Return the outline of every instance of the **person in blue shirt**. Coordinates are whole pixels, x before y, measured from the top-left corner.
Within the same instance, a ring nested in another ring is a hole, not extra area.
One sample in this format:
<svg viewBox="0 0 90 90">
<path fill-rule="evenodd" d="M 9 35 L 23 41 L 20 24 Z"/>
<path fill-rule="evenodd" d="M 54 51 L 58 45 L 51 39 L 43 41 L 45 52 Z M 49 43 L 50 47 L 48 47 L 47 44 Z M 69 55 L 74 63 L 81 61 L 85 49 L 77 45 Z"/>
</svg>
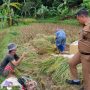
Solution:
<svg viewBox="0 0 90 90">
<path fill-rule="evenodd" d="M 61 51 L 61 53 L 65 50 L 66 44 L 66 34 L 64 30 L 62 29 L 57 29 L 56 34 L 55 32 L 56 37 L 56 41 L 55 39 L 56 46 L 60 53 Z"/>
</svg>

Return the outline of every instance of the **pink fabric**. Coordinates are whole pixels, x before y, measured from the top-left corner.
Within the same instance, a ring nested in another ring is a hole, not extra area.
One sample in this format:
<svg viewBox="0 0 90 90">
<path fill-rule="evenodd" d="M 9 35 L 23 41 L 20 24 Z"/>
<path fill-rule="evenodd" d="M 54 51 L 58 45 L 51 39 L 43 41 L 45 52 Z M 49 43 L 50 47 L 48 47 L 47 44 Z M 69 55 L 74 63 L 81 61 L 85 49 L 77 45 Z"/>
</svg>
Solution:
<svg viewBox="0 0 90 90">
<path fill-rule="evenodd" d="M 14 72 L 14 69 L 9 65 L 7 65 L 4 70 L 8 70 L 12 72 Z"/>
</svg>

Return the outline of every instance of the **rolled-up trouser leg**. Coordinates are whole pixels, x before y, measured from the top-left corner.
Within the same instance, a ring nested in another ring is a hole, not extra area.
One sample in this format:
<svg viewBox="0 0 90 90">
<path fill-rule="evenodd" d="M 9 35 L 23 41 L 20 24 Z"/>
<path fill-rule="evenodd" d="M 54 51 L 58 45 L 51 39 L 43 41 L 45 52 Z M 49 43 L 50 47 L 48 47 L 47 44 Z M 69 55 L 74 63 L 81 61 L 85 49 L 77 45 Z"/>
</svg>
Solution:
<svg viewBox="0 0 90 90">
<path fill-rule="evenodd" d="M 81 56 L 82 68 L 84 80 L 84 90 L 90 90 L 90 55 L 85 55 L 81 54 Z"/>
<path fill-rule="evenodd" d="M 81 54 L 79 52 L 75 54 L 72 59 L 68 61 L 70 69 L 71 79 L 73 80 L 77 80 L 78 79 L 77 66 L 77 65 L 81 63 L 80 56 Z"/>
</svg>

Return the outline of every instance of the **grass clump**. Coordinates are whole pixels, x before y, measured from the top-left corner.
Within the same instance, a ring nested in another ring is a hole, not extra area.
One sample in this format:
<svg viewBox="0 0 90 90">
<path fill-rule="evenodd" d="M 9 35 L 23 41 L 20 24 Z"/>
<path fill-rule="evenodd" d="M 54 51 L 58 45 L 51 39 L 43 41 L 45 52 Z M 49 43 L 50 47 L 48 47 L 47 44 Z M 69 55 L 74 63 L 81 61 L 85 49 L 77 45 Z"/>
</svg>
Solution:
<svg viewBox="0 0 90 90">
<path fill-rule="evenodd" d="M 55 84 L 56 83 L 61 85 L 62 83 L 62 85 L 65 84 L 65 80 L 68 78 L 70 78 L 68 67 L 68 66 L 67 62 L 65 62 L 63 61 L 56 69 L 52 76 L 52 78 Z"/>
<path fill-rule="evenodd" d="M 40 73 L 45 75 L 49 75 L 52 79 L 52 81 L 56 84 L 65 84 L 65 81 L 68 77 L 69 79 L 69 74 L 67 73 L 69 73 L 67 59 L 66 59 L 62 57 L 52 57 L 54 58 L 50 58 L 50 59 L 43 62 L 39 65 L 40 69 Z"/>
<path fill-rule="evenodd" d="M 38 20 L 31 18 L 22 18 L 24 19 L 19 19 L 19 22 L 23 24 L 28 25 L 28 24 L 36 22 Z"/>
<path fill-rule="evenodd" d="M 50 43 L 52 42 L 48 37 L 48 39 L 44 37 L 40 38 L 42 37 L 38 38 L 34 38 L 32 41 L 32 44 L 36 50 L 38 54 L 41 54 L 39 55 L 47 53 L 52 53 L 54 50 L 54 44 Z"/>
</svg>

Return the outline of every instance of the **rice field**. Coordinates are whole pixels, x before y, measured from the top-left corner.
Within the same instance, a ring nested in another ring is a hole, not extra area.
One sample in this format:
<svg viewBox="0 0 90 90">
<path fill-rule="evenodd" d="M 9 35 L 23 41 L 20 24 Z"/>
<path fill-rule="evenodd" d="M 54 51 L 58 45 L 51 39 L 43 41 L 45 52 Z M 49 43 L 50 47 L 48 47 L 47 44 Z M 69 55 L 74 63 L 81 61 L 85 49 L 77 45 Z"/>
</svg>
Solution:
<svg viewBox="0 0 90 90">
<path fill-rule="evenodd" d="M 0 47 L 2 47 L 2 57 L 0 57 L 1 60 L 6 51 L 6 47 L 8 43 L 13 42 L 14 42 L 18 45 L 18 49 L 17 51 L 20 56 L 23 51 L 28 52 L 28 56 L 22 62 L 18 68 L 20 73 L 23 75 L 24 74 L 30 75 L 34 79 L 38 82 L 38 89 L 36 90 L 77 90 L 81 87 L 79 86 L 72 86 L 68 85 L 65 83 L 65 79 L 70 77 L 69 72 L 67 61 L 69 60 L 61 57 L 56 57 L 56 58 L 51 55 L 53 53 L 55 53 L 55 48 L 56 50 L 55 43 L 55 32 L 57 28 L 64 29 L 67 35 L 67 44 L 69 44 L 78 39 L 78 34 L 81 29 L 81 27 L 72 25 L 48 23 L 30 23 L 32 24 L 21 26 L 16 26 L 8 28 L 8 31 L 7 29 L 2 32 L 1 30 L 0 35 L 0 41 L 3 40 L 4 44 L 3 42 L 4 48 L 0 43 Z M 81 73 L 81 67 L 79 67 L 79 71 L 80 77 L 82 76 Z M 7 36 L 3 36 L 6 34 L 7 31 Z M 6 38 L 9 37 L 9 39 Z"/>
</svg>

